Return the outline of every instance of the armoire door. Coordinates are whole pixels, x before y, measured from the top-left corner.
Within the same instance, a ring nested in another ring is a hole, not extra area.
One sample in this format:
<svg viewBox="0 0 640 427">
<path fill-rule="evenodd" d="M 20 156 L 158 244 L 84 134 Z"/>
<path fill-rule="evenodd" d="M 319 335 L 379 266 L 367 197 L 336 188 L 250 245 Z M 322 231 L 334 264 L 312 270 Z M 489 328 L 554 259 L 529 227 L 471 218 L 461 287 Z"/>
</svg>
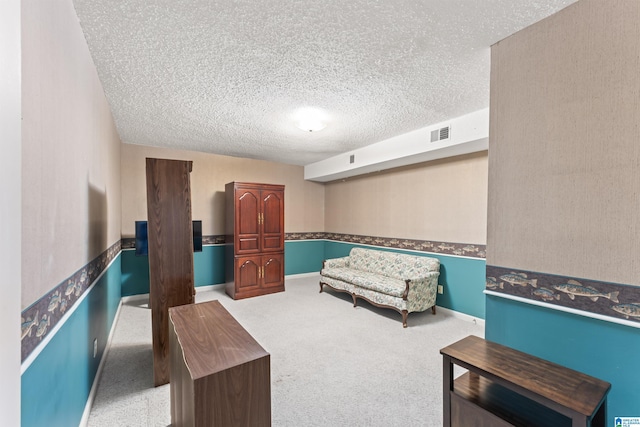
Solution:
<svg viewBox="0 0 640 427">
<path fill-rule="evenodd" d="M 262 237 L 261 248 L 263 252 L 282 252 L 284 249 L 284 192 L 281 190 L 264 190 L 261 192 L 262 206 L 261 220 L 262 230 Z"/>
<path fill-rule="evenodd" d="M 281 286 L 283 285 L 284 269 L 284 254 L 274 254 L 272 255 L 267 255 L 263 256 L 262 286 L 264 288 Z"/>
<path fill-rule="evenodd" d="M 256 290 L 260 288 L 262 271 L 262 256 L 254 256 L 252 257 L 242 257 L 236 259 L 236 267 L 235 280 L 236 292 L 241 293 Z"/>
<path fill-rule="evenodd" d="M 236 199 L 235 219 L 236 251 L 238 255 L 243 254 L 256 253 L 260 252 L 260 230 L 261 198 L 259 190 L 251 189 L 238 189 L 235 195 Z"/>
</svg>

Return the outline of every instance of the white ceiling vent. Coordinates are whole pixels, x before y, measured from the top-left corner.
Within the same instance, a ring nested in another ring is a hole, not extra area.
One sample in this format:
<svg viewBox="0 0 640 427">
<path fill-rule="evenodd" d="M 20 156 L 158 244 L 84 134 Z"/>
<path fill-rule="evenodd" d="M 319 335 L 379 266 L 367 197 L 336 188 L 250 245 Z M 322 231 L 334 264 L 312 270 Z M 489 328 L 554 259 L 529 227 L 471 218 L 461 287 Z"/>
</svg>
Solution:
<svg viewBox="0 0 640 427">
<path fill-rule="evenodd" d="M 449 139 L 450 135 L 450 126 L 446 126 L 446 127 L 441 128 L 431 131 L 431 137 L 430 142 L 435 142 L 443 140 Z"/>
</svg>

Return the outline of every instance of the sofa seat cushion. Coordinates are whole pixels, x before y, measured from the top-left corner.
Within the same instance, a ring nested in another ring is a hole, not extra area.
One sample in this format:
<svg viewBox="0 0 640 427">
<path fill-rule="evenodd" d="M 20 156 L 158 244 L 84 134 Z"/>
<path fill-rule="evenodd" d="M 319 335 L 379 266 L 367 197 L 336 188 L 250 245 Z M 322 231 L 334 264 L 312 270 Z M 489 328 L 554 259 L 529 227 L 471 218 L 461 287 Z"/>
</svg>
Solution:
<svg viewBox="0 0 640 427">
<path fill-rule="evenodd" d="M 402 280 L 393 278 L 370 272 L 346 268 L 326 268 L 321 271 L 323 276 L 347 282 L 360 287 L 382 293 L 388 295 L 402 298 L 406 288 L 406 283 Z"/>
<path fill-rule="evenodd" d="M 358 276 L 353 279 L 352 283 L 357 286 L 387 295 L 402 298 L 406 288 L 406 284 L 403 280 L 397 279 L 374 273 L 358 271 Z"/>
<path fill-rule="evenodd" d="M 351 294 L 355 293 L 356 287 L 352 284 L 345 281 L 326 276 L 322 276 L 320 283 L 323 284 L 323 283 L 337 290 L 345 291 Z"/>
<path fill-rule="evenodd" d="M 336 267 L 334 268 L 325 268 L 321 271 L 321 275 L 325 277 L 329 277 L 334 279 L 341 280 L 351 283 L 353 283 L 354 278 L 360 273 L 356 270 L 344 267 Z"/>
</svg>

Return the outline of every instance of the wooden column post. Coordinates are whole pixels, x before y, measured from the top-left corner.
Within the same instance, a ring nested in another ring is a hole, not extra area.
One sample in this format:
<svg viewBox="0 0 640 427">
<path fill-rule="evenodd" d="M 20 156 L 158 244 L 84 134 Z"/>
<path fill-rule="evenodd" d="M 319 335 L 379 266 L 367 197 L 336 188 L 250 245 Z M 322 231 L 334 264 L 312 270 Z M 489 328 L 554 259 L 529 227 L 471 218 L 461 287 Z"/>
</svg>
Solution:
<svg viewBox="0 0 640 427">
<path fill-rule="evenodd" d="M 190 183 L 191 161 L 184 161 L 146 158 L 146 167 L 148 239 L 150 290 L 149 304 L 152 311 L 152 324 L 154 371 L 154 386 L 166 384 L 170 381 L 170 370 L 169 365 L 170 357 L 168 327 L 168 307 L 194 303 L 194 281 L 192 225 Z"/>
</svg>

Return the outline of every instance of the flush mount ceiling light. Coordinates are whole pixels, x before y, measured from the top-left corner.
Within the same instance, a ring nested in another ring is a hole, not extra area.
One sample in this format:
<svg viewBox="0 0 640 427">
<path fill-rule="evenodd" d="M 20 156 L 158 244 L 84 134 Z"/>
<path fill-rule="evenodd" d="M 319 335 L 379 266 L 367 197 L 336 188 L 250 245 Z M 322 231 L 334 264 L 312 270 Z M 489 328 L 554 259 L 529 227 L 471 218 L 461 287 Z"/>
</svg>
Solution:
<svg viewBox="0 0 640 427">
<path fill-rule="evenodd" d="M 294 118 L 297 127 L 302 130 L 309 132 L 316 132 L 326 128 L 326 122 L 328 119 L 328 115 L 321 109 L 310 107 L 305 107 L 296 111 Z"/>
<path fill-rule="evenodd" d="M 311 132 L 315 131 L 319 131 L 325 128 L 326 126 L 325 124 L 320 121 L 316 119 L 303 119 L 298 122 L 298 128 L 302 129 L 302 130 Z"/>
</svg>

